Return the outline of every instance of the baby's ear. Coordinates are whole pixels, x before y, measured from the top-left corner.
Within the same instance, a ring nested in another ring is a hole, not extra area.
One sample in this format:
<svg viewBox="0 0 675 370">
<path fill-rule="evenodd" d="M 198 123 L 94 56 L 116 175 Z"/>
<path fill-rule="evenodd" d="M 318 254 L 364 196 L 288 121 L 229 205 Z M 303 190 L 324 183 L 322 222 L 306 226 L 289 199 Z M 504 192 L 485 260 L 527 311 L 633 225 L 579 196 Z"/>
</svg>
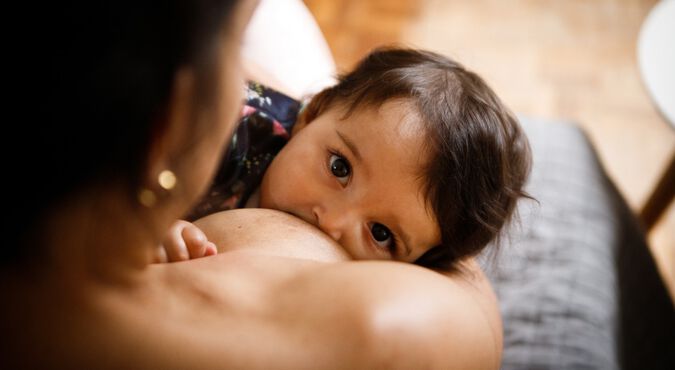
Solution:
<svg viewBox="0 0 675 370">
<path fill-rule="evenodd" d="M 311 122 L 312 118 L 308 113 L 308 109 L 302 109 L 298 115 L 297 121 L 294 125 L 291 133 L 291 137 L 296 135 L 297 133 L 303 129 Z"/>
</svg>

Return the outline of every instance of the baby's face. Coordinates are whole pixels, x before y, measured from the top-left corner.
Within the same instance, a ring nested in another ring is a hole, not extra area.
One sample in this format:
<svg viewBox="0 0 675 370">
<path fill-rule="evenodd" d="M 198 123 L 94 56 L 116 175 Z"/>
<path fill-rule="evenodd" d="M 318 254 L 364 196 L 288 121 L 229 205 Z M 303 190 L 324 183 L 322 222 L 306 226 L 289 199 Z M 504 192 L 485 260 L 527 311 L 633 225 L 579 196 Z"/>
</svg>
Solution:
<svg viewBox="0 0 675 370">
<path fill-rule="evenodd" d="M 378 108 L 361 108 L 342 121 L 344 111 L 336 107 L 329 109 L 313 121 L 295 132 L 293 137 L 273 161 L 266 173 L 261 186 L 260 206 L 291 213 L 318 227 L 337 241 L 356 259 L 381 259 L 413 262 L 428 250 L 440 242 L 440 232 L 431 208 L 427 205 L 422 192 L 421 168 L 427 159 L 424 142 L 425 135 L 416 113 L 405 100 L 391 100 Z"/>
</svg>

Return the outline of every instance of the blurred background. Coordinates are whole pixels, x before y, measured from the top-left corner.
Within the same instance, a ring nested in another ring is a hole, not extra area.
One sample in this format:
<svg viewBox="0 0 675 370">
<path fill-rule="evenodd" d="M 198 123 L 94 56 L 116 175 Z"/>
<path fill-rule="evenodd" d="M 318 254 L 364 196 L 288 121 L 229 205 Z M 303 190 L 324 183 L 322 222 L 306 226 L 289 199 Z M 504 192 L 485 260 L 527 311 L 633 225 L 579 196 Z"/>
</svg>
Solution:
<svg viewBox="0 0 675 370">
<path fill-rule="evenodd" d="M 646 89 L 638 67 L 637 45 L 640 28 L 657 0 L 308 0 L 304 0 L 327 40 L 339 72 L 348 70 L 373 47 L 391 43 L 428 49 L 453 57 L 482 76 L 516 114 L 534 117 L 570 120 L 583 127 L 589 136 L 610 176 L 637 215 L 649 198 L 675 152 L 675 122 L 669 124 L 656 108 Z M 651 249 L 672 295 L 675 290 L 675 202 L 671 202 L 648 236 Z"/>
</svg>

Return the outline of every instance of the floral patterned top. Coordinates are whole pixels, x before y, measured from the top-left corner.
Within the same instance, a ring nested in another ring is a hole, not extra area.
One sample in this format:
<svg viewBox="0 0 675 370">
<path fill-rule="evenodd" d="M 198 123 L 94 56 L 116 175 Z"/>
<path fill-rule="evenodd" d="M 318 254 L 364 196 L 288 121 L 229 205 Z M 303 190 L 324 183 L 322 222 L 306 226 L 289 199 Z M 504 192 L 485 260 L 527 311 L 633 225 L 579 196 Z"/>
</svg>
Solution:
<svg viewBox="0 0 675 370">
<path fill-rule="evenodd" d="M 301 103 L 279 92 L 255 82 L 249 82 L 246 87 L 246 99 L 236 131 L 209 190 L 187 217 L 189 221 L 220 211 L 244 207 L 251 194 L 259 187 L 264 174 L 270 163 L 290 138 L 290 134 L 301 109 Z"/>
</svg>

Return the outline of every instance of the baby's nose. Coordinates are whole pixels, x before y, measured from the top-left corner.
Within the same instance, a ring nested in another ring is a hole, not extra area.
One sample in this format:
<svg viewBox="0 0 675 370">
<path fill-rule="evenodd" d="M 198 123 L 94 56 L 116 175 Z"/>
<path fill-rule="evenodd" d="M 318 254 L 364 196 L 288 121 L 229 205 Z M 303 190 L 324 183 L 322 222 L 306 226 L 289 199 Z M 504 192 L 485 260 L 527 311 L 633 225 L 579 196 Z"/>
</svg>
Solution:
<svg viewBox="0 0 675 370">
<path fill-rule="evenodd" d="M 337 242 L 339 242 L 341 238 L 342 235 L 340 231 L 336 230 L 332 230 L 328 231 L 329 230 L 324 230 L 324 232 L 325 232 L 329 235 Z"/>
<path fill-rule="evenodd" d="M 323 232 L 327 234 L 337 242 L 339 242 L 342 237 L 342 232 L 338 222 L 334 219 L 330 217 L 321 209 L 315 206 L 312 211 L 314 216 L 316 220 L 316 224 Z"/>
</svg>

